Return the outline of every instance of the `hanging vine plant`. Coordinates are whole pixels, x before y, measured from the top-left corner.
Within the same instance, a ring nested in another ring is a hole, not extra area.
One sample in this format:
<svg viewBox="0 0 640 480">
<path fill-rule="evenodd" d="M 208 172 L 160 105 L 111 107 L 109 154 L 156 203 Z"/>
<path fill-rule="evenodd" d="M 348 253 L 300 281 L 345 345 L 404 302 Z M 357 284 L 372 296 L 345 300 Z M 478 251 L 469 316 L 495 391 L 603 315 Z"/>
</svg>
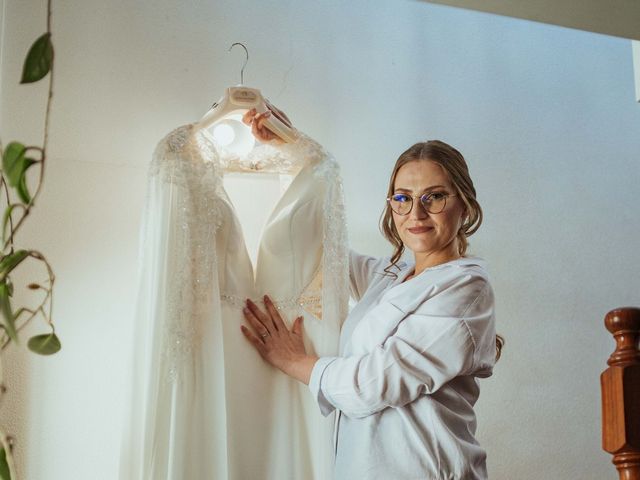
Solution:
<svg viewBox="0 0 640 480">
<path fill-rule="evenodd" d="M 26 56 L 20 84 L 36 83 L 48 76 L 49 84 L 44 123 L 44 135 L 42 146 L 25 145 L 14 140 L 4 147 L 0 140 L 0 156 L 2 160 L 0 183 L 0 200 L 6 203 L 2 220 L 2 250 L 0 254 L 0 402 L 7 392 L 2 373 L 1 355 L 11 343 L 20 345 L 20 332 L 38 316 L 43 320 L 50 331 L 29 338 L 26 345 L 29 350 L 42 355 L 52 355 L 62 348 L 52 321 L 52 294 L 55 277 L 52 268 L 44 256 L 37 250 L 16 248 L 15 241 L 16 235 L 34 206 L 42 187 L 46 162 L 51 101 L 53 96 L 53 82 L 54 50 L 51 35 L 51 0 L 47 1 L 47 31 L 33 43 Z M 26 286 L 30 290 L 40 290 L 44 295 L 37 306 L 14 308 L 13 301 L 14 287 L 11 274 L 29 259 L 42 263 L 46 272 L 45 281 L 33 281 Z M 12 454 L 13 439 L 0 425 L 0 480 L 18 480 Z M 30 169 L 37 169 L 38 182 L 35 191 L 31 192 L 27 176 Z"/>
</svg>

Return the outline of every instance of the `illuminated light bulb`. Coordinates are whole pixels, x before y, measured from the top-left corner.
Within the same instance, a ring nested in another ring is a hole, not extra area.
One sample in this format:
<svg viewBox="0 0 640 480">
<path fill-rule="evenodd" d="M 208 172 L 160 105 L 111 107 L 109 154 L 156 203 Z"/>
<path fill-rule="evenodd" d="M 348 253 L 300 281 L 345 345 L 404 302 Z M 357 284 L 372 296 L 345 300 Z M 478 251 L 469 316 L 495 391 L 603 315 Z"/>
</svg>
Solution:
<svg viewBox="0 0 640 480">
<path fill-rule="evenodd" d="M 228 146 L 234 141 L 236 136 L 233 127 L 225 123 L 221 123 L 216 125 L 213 132 L 213 135 L 217 143 L 224 147 Z"/>
<path fill-rule="evenodd" d="M 255 144 L 255 139 L 249 127 L 241 121 L 242 115 L 233 115 L 222 120 L 215 125 L 212 132 L 215 142 L 221 147 L 228 151 L 241 157 L 247 155 L 253 148 Z"/>
</svg>

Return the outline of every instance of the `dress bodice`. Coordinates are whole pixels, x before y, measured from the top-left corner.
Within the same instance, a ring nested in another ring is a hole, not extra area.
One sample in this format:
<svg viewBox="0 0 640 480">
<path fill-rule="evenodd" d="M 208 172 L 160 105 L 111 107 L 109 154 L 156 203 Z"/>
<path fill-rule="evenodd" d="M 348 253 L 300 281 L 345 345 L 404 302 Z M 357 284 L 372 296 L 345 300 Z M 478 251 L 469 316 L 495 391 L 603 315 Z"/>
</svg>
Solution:
<svg viewBox="0 0 640 480">
<path fill-rule="evenodd" d="M 258 297 L 267 293 L 277 300 L 296 298 L 311 283 L 321 264 L 323 224 L 324 220 L 323 203 L 325 186 L 323 182 L 314 176 L 312 166 L 307 166 L 299 172 L 278 202 L 265 223 L 260 240 L 254 280 L 254 269 L 248 254 L 242 228 L 227 195 L 223 192 L 223 205 L 222 222 L 218 236 L 220 240 L 218 247 L 219 258 L 224 265 L 220 270 L 220 288 L 224 295 Z"/>
</svg>

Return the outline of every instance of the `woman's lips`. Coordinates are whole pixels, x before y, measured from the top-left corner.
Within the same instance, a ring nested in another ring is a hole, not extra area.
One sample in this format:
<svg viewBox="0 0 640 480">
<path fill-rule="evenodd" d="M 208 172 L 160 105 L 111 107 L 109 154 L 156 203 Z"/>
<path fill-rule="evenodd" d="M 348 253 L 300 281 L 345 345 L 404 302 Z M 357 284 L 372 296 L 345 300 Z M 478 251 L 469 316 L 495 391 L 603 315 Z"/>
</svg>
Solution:
<svg viewBox="0 0 640 480">
<path fill-rule="evenodd" d="M 418 234 L 426 232 L 432 229 L 434 227 L 416 227 L 412 228 L 408 228 L 408 231 L 414 234 Z"/>
</svg>

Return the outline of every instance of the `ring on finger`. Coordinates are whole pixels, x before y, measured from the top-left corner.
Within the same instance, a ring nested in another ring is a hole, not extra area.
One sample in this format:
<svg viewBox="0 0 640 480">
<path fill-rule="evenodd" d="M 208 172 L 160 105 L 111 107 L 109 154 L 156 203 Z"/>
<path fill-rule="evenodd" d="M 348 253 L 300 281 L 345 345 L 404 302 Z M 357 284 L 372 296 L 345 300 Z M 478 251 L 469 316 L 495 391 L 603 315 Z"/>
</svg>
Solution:
<svg viewBox="0 0 640 480">
<path fill-rule="evenodd" d="M 265 332 L 265 333 L 260 334 L 260 336 L 263 340 L 267 338 L 267 337 L 271 335 L 270 334 L 269 332 Z"/>
</svg>

